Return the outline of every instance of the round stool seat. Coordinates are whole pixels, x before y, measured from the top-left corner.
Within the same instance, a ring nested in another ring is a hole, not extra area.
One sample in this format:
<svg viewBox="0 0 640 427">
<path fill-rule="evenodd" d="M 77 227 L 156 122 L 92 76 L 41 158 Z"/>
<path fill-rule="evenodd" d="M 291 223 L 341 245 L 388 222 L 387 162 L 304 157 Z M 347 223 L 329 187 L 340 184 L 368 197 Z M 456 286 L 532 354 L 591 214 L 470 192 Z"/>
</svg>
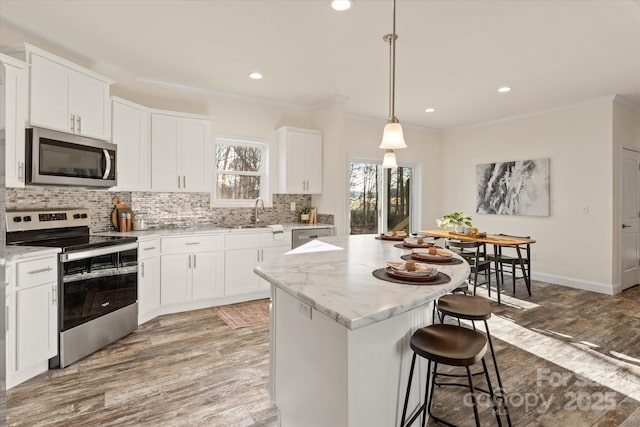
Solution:
<svg viewBox="0 0 640 427">
<path fill-rule="evenodd" d="M 486 320 L 490 318 L 492 313 L 492 308 L 488 301 L 484 298 L 477 296 L 473 296 L 461 294 L 448 294 L 439 298 L 437 302 L 437 310 L 444 314 L 462 319 L 471 320 Z"/>
<path fill-rule="evenodd" d="M 470 329 L 453 325 L 437 324 L 418 329 L 412 336 L 410 342 L 410 346 L 415 353 L 429 360 L 452 366 L 470 366 L 480 361 L 483 357 L 486 351 L 487 345 L 487 338 L 482 334 Z"/>
</svg>

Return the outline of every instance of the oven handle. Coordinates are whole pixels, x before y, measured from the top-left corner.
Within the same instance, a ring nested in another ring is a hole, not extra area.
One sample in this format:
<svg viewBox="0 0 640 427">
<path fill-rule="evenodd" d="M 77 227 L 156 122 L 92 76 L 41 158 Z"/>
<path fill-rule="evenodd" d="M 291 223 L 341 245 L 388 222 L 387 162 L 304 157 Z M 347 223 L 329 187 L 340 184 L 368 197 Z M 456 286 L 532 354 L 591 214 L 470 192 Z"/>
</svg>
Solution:
<svg viewBox="0 0 640 427">
<path fill-rule="evenodd" d="M 102 179 L 108 179 L 109 176 L 111 171 L 111 161 L 108 150 L 104 149 L 102 150 L 105 157 L 106 163 L 105 171 L 104 175 Z"/>
<path fill-rule="evenodd" d="M 116 245 L 94 249 L 92 249 L 74 252 L 61 254 L 60 257 L 60 261 L 64 263 L 65 262 L 73 261 L 112 253 L 116 253 L 138 248 L 138 242 L 128 244 Z"/>
</svg>

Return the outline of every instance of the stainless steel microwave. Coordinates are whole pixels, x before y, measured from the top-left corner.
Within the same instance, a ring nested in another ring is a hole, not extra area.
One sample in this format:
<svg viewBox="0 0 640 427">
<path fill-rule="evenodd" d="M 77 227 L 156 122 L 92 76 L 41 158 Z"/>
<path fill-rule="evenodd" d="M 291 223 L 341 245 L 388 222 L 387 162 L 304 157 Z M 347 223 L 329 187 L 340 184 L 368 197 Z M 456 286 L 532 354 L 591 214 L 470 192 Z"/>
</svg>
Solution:
<svg viewBox="0 0 640 427">
<path fill-rule="evenodd" d="M 62 185 L 88 187 L 112 187 L 117 184 L 116 173 L 116 145 L 100 140 L 35 127 L 26 129 L 26 146 L 27 184 Z"/>
</svg>

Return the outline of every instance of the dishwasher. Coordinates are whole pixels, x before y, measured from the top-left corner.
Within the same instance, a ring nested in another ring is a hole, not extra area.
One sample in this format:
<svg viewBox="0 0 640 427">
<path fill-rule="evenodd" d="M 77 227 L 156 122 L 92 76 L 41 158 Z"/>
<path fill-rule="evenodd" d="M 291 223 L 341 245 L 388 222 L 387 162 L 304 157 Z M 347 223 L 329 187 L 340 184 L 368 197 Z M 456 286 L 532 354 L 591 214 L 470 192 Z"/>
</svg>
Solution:
<svg viewBox="0 0 640 427">
<path fill-rule="evenodd" d="M 323 228 L 315 228 L 293 229 L 292 232 L 292 249 L 302 245 L 312 240 L 316 239 L 320 237 L 333 236 L 334 234 L 334 229 L 329 227 Z"/>
</svg>

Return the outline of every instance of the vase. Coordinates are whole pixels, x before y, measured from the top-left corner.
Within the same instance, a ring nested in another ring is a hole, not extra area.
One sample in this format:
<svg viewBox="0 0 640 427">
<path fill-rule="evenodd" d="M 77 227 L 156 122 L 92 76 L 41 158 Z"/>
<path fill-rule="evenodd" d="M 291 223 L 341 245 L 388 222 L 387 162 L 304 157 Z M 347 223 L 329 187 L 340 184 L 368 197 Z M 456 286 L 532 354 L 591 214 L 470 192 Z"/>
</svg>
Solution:
<svg viewBox="0 0 640 427">
<path fill-rule="evenodd" d="M 465 230 L 465 225 L 461 223 L 459 224 L 455 224 L 454 228 L 454 232 L 458 234 L 464 234 Z"/>
</svg>

